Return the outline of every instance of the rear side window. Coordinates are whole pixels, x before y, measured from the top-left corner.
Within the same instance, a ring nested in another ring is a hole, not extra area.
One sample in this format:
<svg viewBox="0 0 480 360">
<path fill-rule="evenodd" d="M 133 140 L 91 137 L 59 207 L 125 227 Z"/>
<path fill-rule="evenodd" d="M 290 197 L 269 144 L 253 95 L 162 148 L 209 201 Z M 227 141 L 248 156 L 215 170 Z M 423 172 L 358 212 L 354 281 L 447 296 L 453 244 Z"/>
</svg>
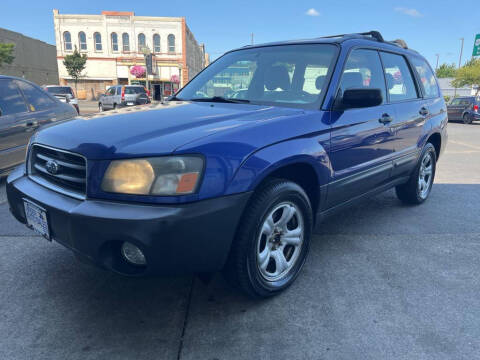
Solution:
<svg viewBox="0 0 480 360">
<path fill-rule="evenodd" d="M 145 89 L 142 87 L 126 87 L 125 90 L 125 94 L 140 94 L 145 93 Z"/>
<path fill-rule="evenodd" d="M 386 80 L 389 97 L 391 102 L 403 101 L 418 98 L 418 94 L 416 88 L 414 80 L 408 65 L 404 57 L 400 55 L 389 53 L 381 52 L 382 61 L 384 66 Z"/>
<path fill-rule="evenodd" d="M 414 57 L 411 60 L 414 67 L 417 73 L 423 88 L 425 97 L 428 98 L 435 98 L 440 95 L 437 82 L 433 73 L 429 65 L 424 60 Z"/>
<path fill-rule="evenodd" d="M 385 103 L 386 95 L 385 83 L 382 68 L 378 52 L 375 50 L 359 49 L 351 52 L 345 66 L 344 71 L 340 83 L 340 89 L 343 95 L 344 90 L 353 89 L 367 88 L 374 89 L 380 89 Z"/>
<path fill-rule="evenodd" d="M 30 84 L 23 81 L 17 81 L 18 85 L 22 91 L 30 107 L 30 111 L 38 111 L 45 110 L 51 108 L 55 106 L 55 102 L 43 91 L 41 89 L 37 88 Z"/>
<path fill-rule="evenodd" d="M 0 80 L 0 116 L 18 113 L 26 112 L 27 108 L 26 104 L 15 83 L 11 80 Z"/>
</svg>

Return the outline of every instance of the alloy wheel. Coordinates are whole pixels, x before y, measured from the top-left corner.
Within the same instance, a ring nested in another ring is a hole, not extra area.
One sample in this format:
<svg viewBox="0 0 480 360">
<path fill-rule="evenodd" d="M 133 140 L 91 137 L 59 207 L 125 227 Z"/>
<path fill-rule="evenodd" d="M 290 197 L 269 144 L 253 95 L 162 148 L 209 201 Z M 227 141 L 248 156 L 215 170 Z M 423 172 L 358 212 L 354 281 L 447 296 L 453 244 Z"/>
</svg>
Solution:
<svg viewBox="0 0 480 360">
<path fill-rule="evenodd" d="M 419 172 L 418 181 L 418 191 L 419 195 L 422 199 L 426 199 L 428 195 L 431 188 L 433 177 L 433 163 L 432 154 L 427 151 L 421 161 Z"/>
<path fill-rule="evenodd" d="M 299 257 L 301 251 L 304 238 L 304 220 L 301 212 L 297 206 L 291 202 L 283 202 L 270 211 L 263 222 L 258 236 L 256 257 L 258 270 L 263 278 L 270 282 L 281 280 L 286 277 L 289 272 L 295 265 Z"/>
</svg>

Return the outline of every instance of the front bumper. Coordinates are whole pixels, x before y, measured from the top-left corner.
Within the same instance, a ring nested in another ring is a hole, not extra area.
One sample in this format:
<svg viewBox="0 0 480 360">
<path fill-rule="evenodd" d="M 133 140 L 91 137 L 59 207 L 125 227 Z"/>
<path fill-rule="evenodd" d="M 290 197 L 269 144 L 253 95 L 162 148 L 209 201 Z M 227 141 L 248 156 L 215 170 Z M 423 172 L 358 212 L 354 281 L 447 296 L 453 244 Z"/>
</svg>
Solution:
<svg viewBox="0 0 480 360">
<path fill-rule="evenodd" d="M 218 271 L 222 268 L 226 260 L 241 215 L 251 193 L 244 193 L 180 205 L 155 205 L 124 203 L 90 199 L 79 200 L 57 193 L 34 182 L 17 169 L 7 179 L 7 194 L 10 210 L 18 221 L 26 223 L 23 199 L 31 200 L 46 210 L 52 239 L 71 249 L 80 259 L 125 275 L 172 274 Z M 120 253 L 120 246 L 125 241 L 133 243 L 144 252 L 147 262 L 145 267 L 134 266 L 125 261 Z"/>
</svg>

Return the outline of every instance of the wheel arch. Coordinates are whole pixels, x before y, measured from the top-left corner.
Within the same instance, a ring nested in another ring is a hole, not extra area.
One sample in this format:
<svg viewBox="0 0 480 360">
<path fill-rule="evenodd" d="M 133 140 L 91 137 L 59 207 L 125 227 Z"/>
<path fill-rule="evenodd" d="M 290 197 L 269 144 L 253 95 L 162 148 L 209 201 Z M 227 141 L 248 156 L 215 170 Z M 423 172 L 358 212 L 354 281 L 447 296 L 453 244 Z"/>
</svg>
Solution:
<svg viewBox="0 0 480 360">
<path fill-rule="evenodd" d="M 439 157 L 441 152 L 442 142 L 442 138 L 440 134 L 441 133 L 435 132 L 428 137 L 426 143 L 431 143 L 435 148 L 437 160 L 438 160 Z"/>
<path fill-rule="evenodd" d="M 268 180 L 274 178 L 281 178 L 295 182 L 303 188 L 309 197 L 314 213 L 318 210 L 323 194 L 321 190 L 322 186 L 327 184 L 331 176 L 329 159 L 325 150 L 314 138 L 301 138 L 273 145 L 262 149 L 253 154 L 240 165 L 227 189 L 227 193 L 232 193 L 246 191 L 254 191 L 260 187 Z"/>
</svg>

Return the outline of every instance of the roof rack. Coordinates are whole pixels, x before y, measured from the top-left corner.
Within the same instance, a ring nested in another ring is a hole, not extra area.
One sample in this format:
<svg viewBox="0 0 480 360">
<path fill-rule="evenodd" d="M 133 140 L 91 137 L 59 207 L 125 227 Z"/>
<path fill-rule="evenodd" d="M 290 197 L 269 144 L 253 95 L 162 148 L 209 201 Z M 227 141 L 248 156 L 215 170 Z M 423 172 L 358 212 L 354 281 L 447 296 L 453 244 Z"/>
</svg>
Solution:
<svg viewBox="0 0 480 360">
<path fill-rule="evenodd" d="M 382 42 L 394 45 L 400 47 L 404 49 L 408 49 L 408 47 L 405 41 L 401 39 L 397 39 L 392 41 L 385 41 L 383 37 L 379 31 L 377 31 L 373 30 L 373 31 L 358 33 L 343 34 L 327 36 L 321 38 L 334 38 L 338 37 L 353 38 L 363 37 L 365 38 L 367 37 L 379 42 Z"/>
<path fill-rule="evenodd" d="M 326 38 L 345 37 L 355 37 L 362 36 L 366 37 L 369 36 L 377 41 L 381 42 L 385 42 L 383 37 L 379 31 L 370 31 L 368 32 L 357 33 L 343 34 L 327 36 L 322 37 L 322 38 Z"/>
</svg>

